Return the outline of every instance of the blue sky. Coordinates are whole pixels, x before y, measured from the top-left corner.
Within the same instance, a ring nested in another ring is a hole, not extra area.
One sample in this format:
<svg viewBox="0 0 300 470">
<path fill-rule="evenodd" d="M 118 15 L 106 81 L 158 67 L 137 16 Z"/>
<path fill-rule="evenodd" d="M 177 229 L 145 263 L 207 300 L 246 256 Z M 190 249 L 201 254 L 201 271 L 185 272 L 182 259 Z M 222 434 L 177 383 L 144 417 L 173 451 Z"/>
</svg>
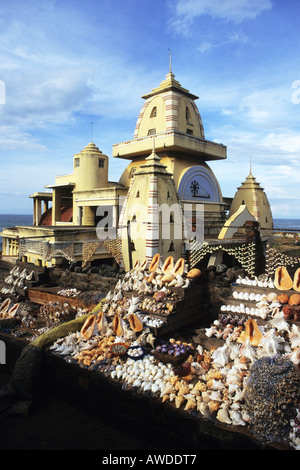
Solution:
<svg viewBox="0 0 300 470">
<path fill-rule="evenodd" d="M 117 182 L 127 163 L 111 157 L 113 144 L 133 138 L 136 121 L 143 102 L 141 96 L 159 85 L 169 71 L 169 48 L 172 52 L 172 70 L 180 84 L 198 96 L 197 104 L 203 121 L 206 138 L 227 145 L 227 160 L 210 164 L 218 179 L 224 196 L 233 196 L 237 188 L 249 173 L 250 159 L 254 176 L 265 190 L 270 201 L 274 217 L 289 217 L 300 218 L 298 189 L 300 185 L 300 37 L 299 26 L 300 4 L 298 0 L 116 0 L 11 0 L 0 4 L 0 213 L 32 213 L 32 201 L 28 198 L 34 191 L 43 191 L 45 185 L 54 183 L 55 175 L 72 173 L 72 159 L 91 139 L 91 122 L 93 122 L 93 141 L 110 159 L 109 179 Z"/>
</svg>

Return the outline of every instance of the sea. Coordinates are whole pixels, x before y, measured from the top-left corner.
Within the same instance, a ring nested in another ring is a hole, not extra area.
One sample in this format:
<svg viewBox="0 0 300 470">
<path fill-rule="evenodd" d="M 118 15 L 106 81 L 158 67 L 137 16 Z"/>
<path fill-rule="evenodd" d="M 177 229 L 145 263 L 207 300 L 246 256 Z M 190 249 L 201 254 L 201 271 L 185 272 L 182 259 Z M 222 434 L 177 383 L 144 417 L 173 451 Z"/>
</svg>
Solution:
<svg viewBox="0 0 300 470">
<path fill-rule="evenodd" d="M 32 226 L 33 224 L 33 215 L 31 214 L 0 214 L 0 232 L 1 234 L 4 228 L 9 228 L 14 227 L 18 225 L 23 226 Z M 2 249 L 2 237 L 0 237 L 0 252 Z"/>
<path fill-rule="evenodd" d="M 4 228 L 14 227 L 18 225 L 21 226 L 32 226 L 33 222 L 33 214 L 0 214 L 0 234 Z M 300 233 L 300 219 L 284 219 L 274 218 L 273 223 L 275 229 L 280 230 L 299 230 Z M 0 235 L 0 252 L 2 249 L 2 238 Z"/>
</svg>

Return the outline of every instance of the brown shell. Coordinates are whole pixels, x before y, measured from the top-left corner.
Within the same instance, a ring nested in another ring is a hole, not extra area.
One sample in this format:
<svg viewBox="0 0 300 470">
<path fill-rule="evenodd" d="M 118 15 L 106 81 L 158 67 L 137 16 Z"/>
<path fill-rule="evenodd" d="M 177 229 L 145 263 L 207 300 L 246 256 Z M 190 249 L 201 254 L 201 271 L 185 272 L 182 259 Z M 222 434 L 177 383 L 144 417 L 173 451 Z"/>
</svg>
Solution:
<svg viewBox="0 0 300 470">
<path fill-rule="evenodd" d="M 173 269 L 174 265 L 174 260 L 172 256 L 169 256 L 165 261 L 163 265 L 162 270 L 164 274 L 171 271 Z"/>
<path fill-rule="evenodd" d="M 195 268 L 192 269 L 187 273 L 187 277 L 190 278 L 196 278 L 200 276 L 201 275 L 201 271 L 199 269 Z"/>
<path fill-rule="evenodd" d="M 289 299 L 289 305 L 295 306 L 300 305 L 300 294 L 292 294 Z"/>
<path fill-rule="evenodd" d="M 113 330 L 116 336 L 123 336 L 124 331 L 123 330 L 121 323 L 121 319 L 119 315 L 120 314 L 116 314 L 113 319 Z"/>
<path fill-rule="evenodd" d="M 293 282 L 293 289 L 298 292 L 300 292 L 300 268 L 298 268 L 295 272 Z"/>
<path fill-rule="evenodd" d="M 258 346 L 259 343 L 263 335 L 262 334 L 255 320 L 253 319 L 248 319 L 245 326 L 245 329 L 241 334 L 237 340 L 238 343 L 244 343 L 249 339 L 251 345 Z"/>
<path fill-rule="evenodd" d="M 180 258 L 176 263 L 174 269 L 174 276 L 181 275 L 184 273 L 185 263 L 184 258 Z"/>
<path fill-rule="evenodd" d="M 96 316 L 95 314 L 91 314 L 86 320 L 83 325 L 80 332 L 82 338 L 86 340 L 90 339 L 90 338 L 92 335 L 96 321 Z"/>
<path fill-rule="evenodd" d="M 289 301 L 289 296 L 286 294 L 279 294 L 281 295 L 277 296 L 277 300 L 282 304 L 287 304 Z"/>
<path fill-rule="evenodd" d="M 275 287 L 280 290 L 290 290 L 293 286 L 293 281 L 290 276 L 286 268 L 287 267 L 282 266 L 277 268 L 275 272 L 274 283 Z"/>
<path fill-rule="evenodd" d="M 20 307 L 20 303 L 17 303 L 15 304 L 10 308 L 8 312 L 10 316 L 15 316 L 17 313 Z"/>
<path fill-rule="evenodd" d="M 5 299 L 3 303 L 2 303 L 0 307 L 0 311 L 4 313 L 8 311 L 12 304 L 12 302 L 10 298 L 6 298 L 8 299 Z"/>
<path fill-rule="evenodd" d="M 135 314 L 130 314 L 128 318 L 131 329 L 135 332 L 139 332 L 143 330 L 143 324 L 138 318 Z"/>
<path fill-rule="evenodd" d="M 152 272 L 156 271 L 158 267 L 160 258 L 160 254 L 158 253 L 153 257 L 149 267 L 149 271 Z"/>
<path fill-rule="evenodd" d="M 104 315 L 102 311 L 100 311 L 97 316 L 96 321 L 99 331 L 101 331 L 103 324 L 104 319 Z"/>
<path fill-rule="evenodd" d="M 141 264 L 140 269 L 141 271 L 145 271 L 147 268 L 148 264 L 148 260 L 146 258 Z"/>
</svg>

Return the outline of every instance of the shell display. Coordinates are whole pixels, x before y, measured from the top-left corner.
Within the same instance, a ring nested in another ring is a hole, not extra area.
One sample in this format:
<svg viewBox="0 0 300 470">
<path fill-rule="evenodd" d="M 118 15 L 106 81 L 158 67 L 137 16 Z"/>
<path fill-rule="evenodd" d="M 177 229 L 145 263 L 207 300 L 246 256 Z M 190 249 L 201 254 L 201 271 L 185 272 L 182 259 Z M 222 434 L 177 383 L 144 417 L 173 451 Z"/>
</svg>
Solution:
<svg viewBox="0 0 300 470">
<path fill-rule="evenodd" d="M 193 418 L 204 418 L 227 427 L 246 428 L 256 431 L 256 436 L 285 442 L 292 446 L 300 445 L 300 436 L 298 424 L 300 420 L 299 399 L 299 384 L 294 373 L 300 366 L 300 328 L 292 322 L 297 320 L 298 305 L 288 305 L 285 292 L 274 292 L 274 282 L 271 278 L 258 279 L 240 278 L 236 284 L 240 289 L 220 309 L 219 317 L 204 329 L 198 344 L 172 338 L 166 343 L 167 350 L 171 353 L 180 355 L 181 351 L 175 348 L 168 350 L 172 344 L 191 346 L 187 355 L 182 355 L 182 359 L 187 365 L 185 376 L 181 375 L 173 356 L 155 354 L 162 341 L 155 337 L 155 331 L 149 328 L 165 323 L 156 316 L 157 312 L 164 313 L 166 319 L 176 311 L 176 301 L 184 291 L 187 280 L 194 283 L 193 276 L 189 277 L 182 260 L 177 265 L 171 257 L 164 264 L 157 255 L 144 269 L 139 261 L 132 270 L 124 275 L 101 303 L 101 311 L 96 314 L 94 328 L 87 324 L 92 334 L 86 338 L 75 334 L 53 344 L 52 351 L 101 373 L 120 384 L 123 390 L 160 400 L 164 405 L 192 414 Z M 115 344 L 125 344 L 129 351 L 136 351 L 137 356 L 113 355 L 110 348 Z M 269 402 L 267 386 L 271 379 L 278 393 Z M 286 378 L 291 381 L 286 388 L 275 370 L 286 371 Z M 258 374 L 258 365 L 263 364 L 264 373 Z M 293 408 L 284 408 L 291 398 Z M 267 290 L 262 294 L 255 287 L 262 287 Z M 176 283 L 179 289 L 174 296 L 173 287 Z M 268 415 L 264 410 L 265 397 L 267 402 Z M 179 271 L 175 273 L 176 264 Z M 260 395 L 261 388 L 265 392 Z"/>
</svg>

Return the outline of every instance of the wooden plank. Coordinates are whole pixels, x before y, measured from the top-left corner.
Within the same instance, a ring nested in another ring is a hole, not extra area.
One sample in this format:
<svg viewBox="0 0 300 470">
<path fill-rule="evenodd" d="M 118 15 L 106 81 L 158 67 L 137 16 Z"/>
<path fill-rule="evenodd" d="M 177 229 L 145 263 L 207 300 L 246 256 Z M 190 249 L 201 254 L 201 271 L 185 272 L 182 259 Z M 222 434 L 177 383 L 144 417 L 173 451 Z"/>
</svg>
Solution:
<svg viewBox="0 0 300 470">
<path fill-rule="evenodd" d="M 77 306 L 85 307 L 84 302 L 79 300 L 78 298 L 66 297 L 59 295 L 55 293 L 44 290 L 38 289 L 28 289 L 28 299 L 31 301 L 42 305 L 48 302 L 58 302 L 62 303 L 67 302 L 72 306 L 79 307 Z M 93 308 L 97 305 L 93 304 L 89 304 L 88 308 Z"/>
</svg>

